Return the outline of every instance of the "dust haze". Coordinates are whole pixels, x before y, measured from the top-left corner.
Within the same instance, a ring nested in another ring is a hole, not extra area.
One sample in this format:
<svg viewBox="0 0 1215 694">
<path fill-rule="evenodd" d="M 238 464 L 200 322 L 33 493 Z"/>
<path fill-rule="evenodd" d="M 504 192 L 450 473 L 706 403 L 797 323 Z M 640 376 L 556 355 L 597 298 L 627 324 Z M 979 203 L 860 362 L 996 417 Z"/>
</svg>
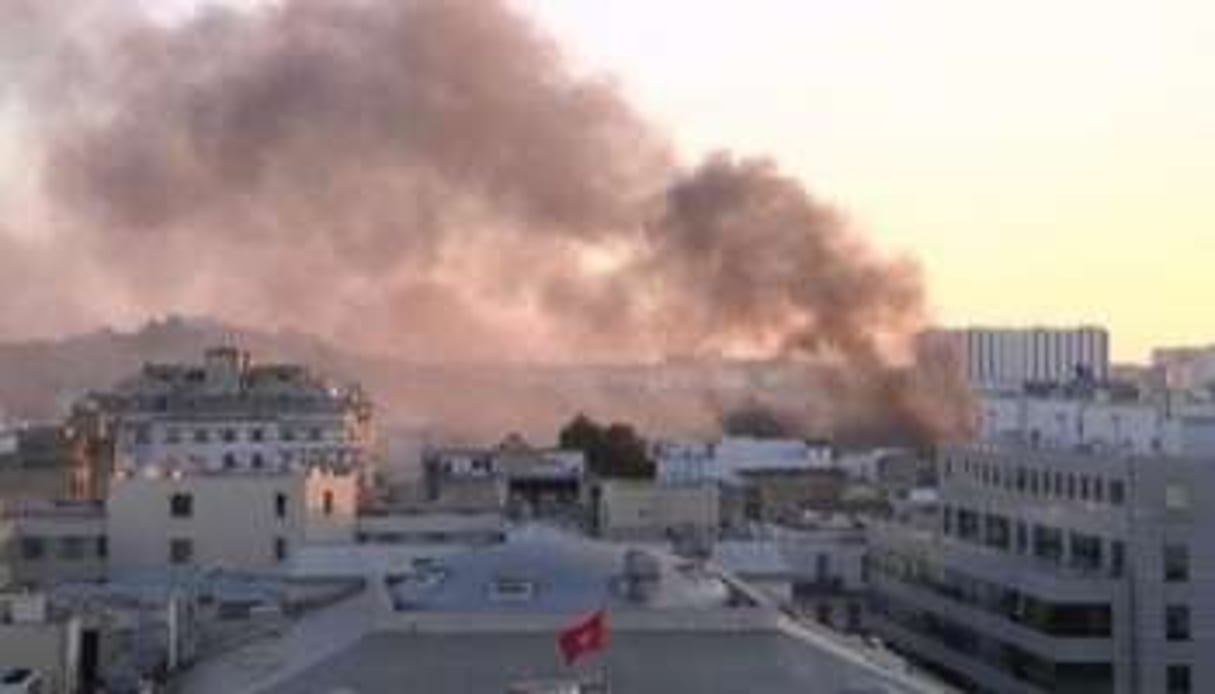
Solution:
<svg viewBox="0 0 1215 694">
<path fill-rule="evenodd" d="M 947 366 L 925 376 L 915 365 L 913 338 L 925 322 L 923 288 L 914 264 L 882 254 L 770 160 L 718 153 L 697 164 L 681 161 L 660 131 L 643 119 L 608 79 L 575 74 L 555 41 L 499 0 L 288 0 L 241 9 L 215 6 L 169 25 L 113 3 L 54 0 L 0 0 L 0 56 L 8 87 L 0 96 L 18 118 L 38 193 L 21 201 L 28 229 L 0 234 L 0 332 L 68 330 L 94 321 L 183 312 L 308 331 L 352 349 L 441 365 L 651 362 L 671 356 L 777 358 L 812 366 L 818 376 L 780 408 L 798 412 L 807 431 L 828 429 L 868 439 L 929 440 L 957 433 L 968 400 Z M 663 405 L 673 419 L 718 421 L 725 396 L 706 391 Z M 488 388 L 467 407 L 528 409 Z M 611 395 L 595 393 L 596 407 L 612 410 Z"/>
</svg>

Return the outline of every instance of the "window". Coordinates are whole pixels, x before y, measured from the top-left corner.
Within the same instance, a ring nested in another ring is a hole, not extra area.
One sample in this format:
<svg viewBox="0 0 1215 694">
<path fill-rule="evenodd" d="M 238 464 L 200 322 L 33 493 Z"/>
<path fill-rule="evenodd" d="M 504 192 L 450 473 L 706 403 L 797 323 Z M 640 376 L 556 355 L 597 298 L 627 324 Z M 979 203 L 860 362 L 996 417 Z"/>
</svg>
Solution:
<svg viewBox="0 0 1215 694">
<path fill-rule="evenodd" d="M 1179 664 L 1167 665 L 1166 674 L 1166 694 L 1190 694 L 1192 691 L 1191 672 L 1189 665 Z"/>
<path fill-rule="evenodd" d="M 79 560 L 83 559 L 85 550 L 85 543 L 83 538 L 77 537 L 65 537 L 60 540 L 59 554 L 61 559 L 68 560 Z"/>
<path fill-rule="evenodd" d="M 178 444 L 181 440 L 181 432 L 176 428 L 170 428 L 166 430 L 165 439 L 165 444 Z"/>
<path fill-rule="evenodd" d="M 332 515 L 334 508 L 334 493 L 330 490 L 325 490 L 322 495 L 322 511 L 325 516 Z"/>
<path fill-rule="evenodd" d="M 1076 486 L 1076 479 L 1074 474 L 1069 473 L 1067 477 L 1067 484 L 1066 495 L 1069 500 L 1075 498 Z"/>
<path fill-rule="evenodd" d="M 281 427 L 280 430 L 280 437 L 282 441 L 294 441 L 296 437 L 293 429 L 289 427 Z"/>
<path fill-rule="evenodd" d="M 195 429 L 193 437 L 195 443 L 205 443 L 209 441 L 209 432 L 205 429 Z"/>
<path fill-rule="evenodd" d="M 45 554 L 45 543 L 43 539 L 39 537 L 23 537 L 20 542 L 22 558 L 26 560 L 40 560 Z"/>
<path fill-rule="evenodd" d="M 1169 582 L 1184 582 L 1189 580 L 1189 562 L 1188 547 L 1183 544 L 1168 544 L 1164 546 L 1163 557 L 1164 581 Z"/>
<path fill-rule="evenodd" d="M 264 466 L 265 462 L 264 457 L 261 452 L 254 452 L 251 457 L 251 466 L 255 469 L 260 469 Z"/>
<path fill-rule="evenodd" d="M 237 460 L 236 455 L 230 452 L 224 454 L 223 459 L 223 466 L 227 469 L 232 469 L 237 467 Z"/>
<path fill-rule="evenodd" d="M 254 428 L 249 431 L 249 437 L 250 441 L 255 442 L 262 442 L 264 439 L 264 430 L 261 428 Z"/>
<path fill-rule="evenodd" d="M 147 444 L 151 443 L 151 428 L 147 425 L 139 425 L 135 430 L 134 438 L 136 444 Z"/>
<path fill-rule="evenodd" d="M 1034 556 L 1054 562 L 1058 562 L 1062 558 L 1063 542 L 1063 532 L 1059 529 L 1046 526 L 1035 525 L 1033 529 L 1033 550 Z"/>
<path fill-rule="evenodd" d="M 1123 481 L 1119 480 L 1114 480 L 1110 482 L 1109 489 L 1109 500 L 1112 505 L 1123 505 L 1125 498 L 1125 486 Z"/>
<path fill-rule="evenodd" d="M 322 429 L 315 427 L 309 430 L 309 439 L 312 441 L 322 441 Z"/>
<path fill-rule="evenodd" d="M 985 520 L 985 544 L 992 547 L 1007 550 L 1010 544 L 1010 527 L 1007 518 L 997 515 L 988 515 Z"/>
<path fill-rule="evenodd" d="M 287 557 L 287 540 L 282 537 L 276 537 L 274 540 L 274 557 L 276 561 L 284 561 Z"/>
<path fill-rule="evenodd" d="M 1111 577 L 1118 578 L 1122 577 L 1125 566 L 1125 546 L 1123 542 L 1119 540 L 1111 541 L 1110 550 L 1111 556 L 1109 569 Z"/>
<path fill-rule="evenodd" d="M 1165 613 L 1165 624 L 1166 640 L 1171 641 L 1188 641 L 1190 637 L 1190 614 L 1188 605 L 1167 605 Z"/>
<path fill-rule="evenodd" d="M 193 516 L 193 503 L 192 495 L 183 493 L 175 493 L 170 498 L 170 512 L 173 517 L 185 518 Z"/>
<path fill-rule="evenodd" d="M 1072 532 L 1070 536 L 1071 552 L 1071 566 L 1082 570 L 1093 571 L 1100 569 L 1102 562 L 1102 539 L 1096 536 Z"/>
<path fill-rule="evenodd" d="M 104 558 L 108 557 L 108 541 L 106 537 L 97 537 L 95 547 L 97 556 L 104 559 Z"/>
<path fill-rule="evenodd" d="M 175 538 L 170 540 L 169 551 L 169 559 L 170 563 L 179 565 L 189 563 L 193 558 L 193 544 L 191 540 L 182 538 Z"/>
<path fill-rule="evenodd" d="M 1188 489 L 1183 485 L 1179 483 L 1168 483 L 1165 489 L 1165 506 L 1167 511 L 1185 511 L 1189 509 L 1189 500 Z"/>
<path fill-rule="evenodd" d="M 816 605 L 816 620 L 820 623 L 826 625 L 831 625 L 833 620 L 833 612 L 831 604 L 827 602 L 821 602 Z"/>
<path fill-rule="evenodd" d="M 1015 551 L 1019 554 L 1025 554 L 1028 550 L 1028 539 L 1029 535 L 1026 523 L 1022 521 L 1018 521 L 1016 525 L 1015 546 Z"/>
<path fill-rule="evenodd" d="M 285 518 L 287 514 L 287 508 L 288 498 L 286 494 L 280 492 L 275 495 L 275 513 L 278 518 Z"/>
<path fill-rule="evenodd" d="M 237 438 L 236 430 L 229 428 L 223 430 L 222 434 L 222 438 L 225 443 L 232 443 L 236 442 Z"/>
</svg>

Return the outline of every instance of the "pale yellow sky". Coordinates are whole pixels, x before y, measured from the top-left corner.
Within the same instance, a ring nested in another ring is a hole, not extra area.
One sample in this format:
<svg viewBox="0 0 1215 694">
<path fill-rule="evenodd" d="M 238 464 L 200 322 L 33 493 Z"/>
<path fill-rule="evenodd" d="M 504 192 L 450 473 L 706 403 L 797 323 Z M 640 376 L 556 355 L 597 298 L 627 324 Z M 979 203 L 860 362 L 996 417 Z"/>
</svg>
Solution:
<svg viewBox="0 0 1215 694">
<path fill-rule="evenodd" d="M 1156 344 L 1215 340 L 1215 325 L 1208 306 L 1215 289 L 1215 2 L 1036 0 L 769 0 L 686 2 L 679 0 L 516 0 L 539 17 L 588 68 L 612 72 L 649 115 L 666 125 L 687 156 L 718 146 L 773 155 L 823 197 L 834 201 L 883 246 L 917 256 L 926 271 L 937 316 L 948 323 L 1105 322 L 1113 331 L 1116 356 L 1140 360 Z"/>
</svg>

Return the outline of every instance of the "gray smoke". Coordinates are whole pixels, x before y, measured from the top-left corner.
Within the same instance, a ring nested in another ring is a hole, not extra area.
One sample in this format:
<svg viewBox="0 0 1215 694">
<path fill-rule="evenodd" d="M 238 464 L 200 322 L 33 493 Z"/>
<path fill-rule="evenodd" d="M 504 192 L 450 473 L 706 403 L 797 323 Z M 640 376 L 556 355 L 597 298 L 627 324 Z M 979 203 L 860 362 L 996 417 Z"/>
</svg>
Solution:
<svg viewBox="0 0 1215 694">
<path fill-rule="evenodd" d="M 556 44 L 500 0 L 286 0 L 245 9 L 212 7 L 187 20 L 167 25 L 105 3 L 86 3 L 88 23 L 64 0 L 0 0 L 0 41 L 15 87 L 9 97 L 30 117 L 47 222 L 39 244 L 71 272 L 28 270 L 15 277 L 55 287 L 49 305 L 69 308 L 87 296 L 101 313 L 136 315 L 177 310 L 314 331 L 369 350 L 434 361 L 556 361 L 650 359 L 670 354 L 782 355 L 831 369 L 823 384 L 846 419 L 812 425 L 843 430 L 851 422 L 881 422 L 880 428 L 930 439 L 952 428 L 954 392 L 927 397 L 905 361 L 908 341 L 923 322 L 921 286 L 914 266 L 882 256 L 772 163 L 720 154 L 688 170 L 680 167 L 662 135 L 641 119 L 609 82 L 573 75 Z"/>
</svg>

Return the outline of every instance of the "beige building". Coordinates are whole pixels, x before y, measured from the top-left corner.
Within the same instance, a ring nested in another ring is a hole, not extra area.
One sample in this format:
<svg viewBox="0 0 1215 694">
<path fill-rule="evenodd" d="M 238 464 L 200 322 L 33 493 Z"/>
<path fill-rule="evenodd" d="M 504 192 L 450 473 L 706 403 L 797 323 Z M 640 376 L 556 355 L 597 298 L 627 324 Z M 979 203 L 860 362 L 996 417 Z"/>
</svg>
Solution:
<svg viewBox="0 0 1215 694">
<path fill-rule="evenodd" d="M 185 565 L 258 571 L 275 570 L 302 544 L 353 542 L 358 490 L 357 474 L 314 468 L 308 471 L 250 473 L 158 472 L 152 468 L 135 475 L 120 475 L 112 482 L 106 508 L 111 571 L 121 571 Z"/>
<path fill-rule="evenodd" d="M 646 480 L 604 480 L 594 490 L 598 534 L 608 538 L 659 538 L 685 533 L 712 537 L 719 527 L 719 490 L 716 484 L 678 485 L 665 485 Z"/>
</svg>

